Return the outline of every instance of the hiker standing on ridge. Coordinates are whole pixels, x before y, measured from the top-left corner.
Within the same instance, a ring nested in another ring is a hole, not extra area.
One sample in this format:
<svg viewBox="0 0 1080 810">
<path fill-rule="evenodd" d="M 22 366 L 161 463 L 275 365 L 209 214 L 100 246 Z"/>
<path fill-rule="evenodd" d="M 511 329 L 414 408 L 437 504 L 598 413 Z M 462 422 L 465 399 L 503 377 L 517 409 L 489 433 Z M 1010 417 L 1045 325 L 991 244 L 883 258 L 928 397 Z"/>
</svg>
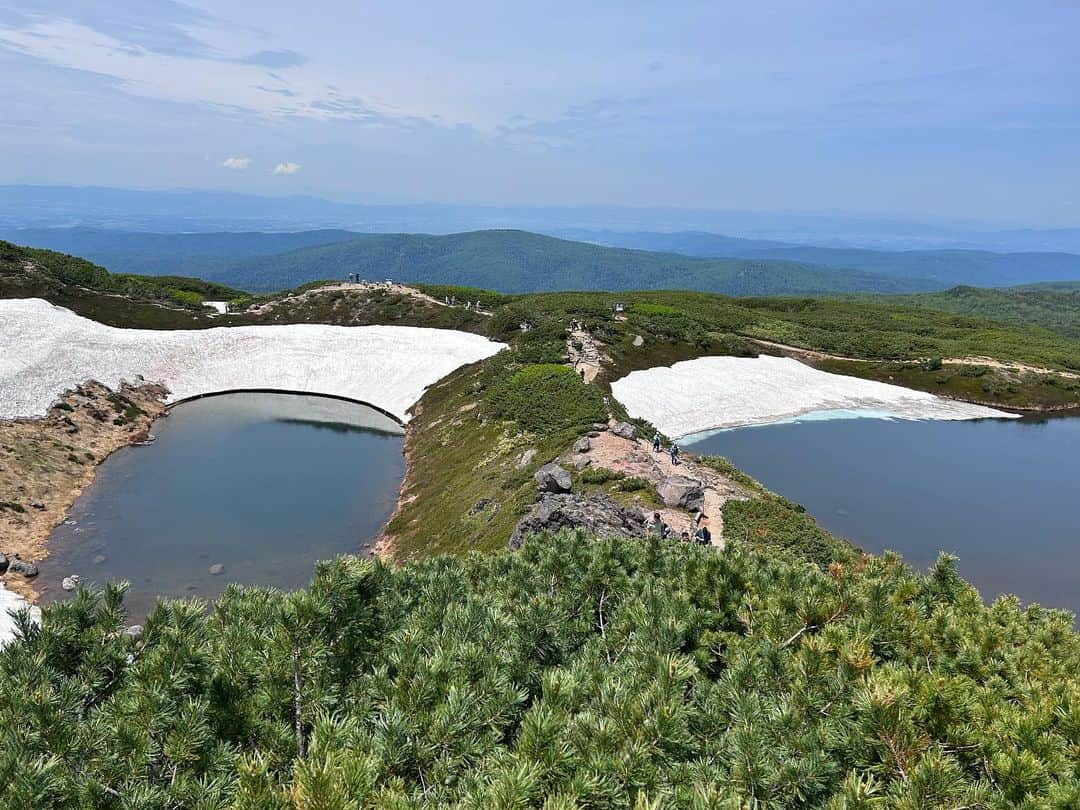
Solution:
<svg viewBox="0 0 1080 810">
<path fill-rule="evenodd" d="M 660 435 L 657 430 L 652 440 L 653 453 L 659 453 L 661 450 L 661 439 Z"/>
<path fill-rule="evenodd" d="M 679 463 L 679 449 L 677 444 L 673 442 L 670 448 L 670 457 L 672 465 L 677 466 Z"/>
</svg>

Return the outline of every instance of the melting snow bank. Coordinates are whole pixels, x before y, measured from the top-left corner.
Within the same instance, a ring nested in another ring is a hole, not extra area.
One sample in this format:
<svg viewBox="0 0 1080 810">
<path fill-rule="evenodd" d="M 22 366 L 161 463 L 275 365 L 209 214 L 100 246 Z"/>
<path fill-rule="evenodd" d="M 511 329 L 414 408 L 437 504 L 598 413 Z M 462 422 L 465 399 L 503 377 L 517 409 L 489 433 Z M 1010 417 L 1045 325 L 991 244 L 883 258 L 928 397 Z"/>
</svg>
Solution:
<svg viewBox="0 0 1080 810">
<path fill-rule="evenodd" d="M 846 418 L 858 415 L 882 418 L 954 420 L 1014 416 L 991 408 L 955 401 L 898 386 L 823 372 L 790 358 L 762 356 L 756 358 L 706 357 L 631 373 L 612 384 L 612 391 L 633 416 L 648 419 L 667 435 L 682 437 L 711 430 L 788 421 L 807 414 L 828 413 Z"/>
<path fill-rule="evenodd" d="M 247 326 L 184 331 L 141 330 L 110 328 L 39 299 L 0 300 L 0 418 L 42 415 L 61 392 L 92 378 L 115 389 L 123 379 L 134 383 L 137 376 L 166 385 L 172 402 L 214 392 L 241 389 L 268 389 L 337 396 L 367 402 L 406 422 L 406 411 L 429 386 L 461 366 L 487 358 L 505 347 L 481 336 L 459 331 L 397 326 L 346 327 L 319 325 Z"/>
<path fill-rule="evenodd" d="M 15 639 L 15 621 L 8 611 L 15 611 L 29 606 L 32 619 L 36 622 L 40 622 L 41 609 L 35 606 L 30 606 L 28 602 L 19 595 L 6 589 L 4 584 L 0 581 L 0 648 Z"/>
</svg>

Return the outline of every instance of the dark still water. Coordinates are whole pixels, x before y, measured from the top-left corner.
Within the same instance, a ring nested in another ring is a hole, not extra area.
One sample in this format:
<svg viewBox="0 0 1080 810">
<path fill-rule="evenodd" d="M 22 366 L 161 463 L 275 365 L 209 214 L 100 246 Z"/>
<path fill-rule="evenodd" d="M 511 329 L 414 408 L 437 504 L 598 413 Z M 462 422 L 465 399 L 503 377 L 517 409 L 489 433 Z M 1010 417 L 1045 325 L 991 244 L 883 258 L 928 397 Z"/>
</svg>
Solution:
<svg viewBox="0 0 1080 810">
<path fill-rule="evenodd" d="M 804 505 L 823 526 L 874 553 L 889 549 L 902 553 L 908 563 L 923 570 L 934 562 L 940 549 L 958 555 L 960 574 L 977 586 L 986 602 L 1003 593 L 1016 594 L 1021 600 L 1080 612 L 1080 417 L 1043 419 L 903 422 L 867 418 L 804 422 L 740 429 L 718 433 L 686 446 L 691 452 L 725 456 L 770 489 Z"/>
<path fill-rule="evenodd" d="M 373 541 L 392 512 L 404 470 L 401 429 L 393 420 L 366 406 L 326 398 L 284 394 L 237 393 L 181 403 L 153 426 L 154 444 L 123 449 L 102 463 L 94 482 L 76 502 L 70 515 L 76 524 L 59 526 L 50 540 L 50 555 L 42 562 L 38 585 L 44 602 L 67 596 L 59 587 L 62 577 L 78 573 L 83 584 L 123 579 L 132 583 L 126 601 L 132 617 L 143 617 L 157 596 L 216 598 L 230 581 L 294 589 L 311 581 L 314 562 L 343 553 L 364 553 L 362 543 Z M 219 574 L 211 574 L 211 566 L 223 566 Z"/>
</svg>

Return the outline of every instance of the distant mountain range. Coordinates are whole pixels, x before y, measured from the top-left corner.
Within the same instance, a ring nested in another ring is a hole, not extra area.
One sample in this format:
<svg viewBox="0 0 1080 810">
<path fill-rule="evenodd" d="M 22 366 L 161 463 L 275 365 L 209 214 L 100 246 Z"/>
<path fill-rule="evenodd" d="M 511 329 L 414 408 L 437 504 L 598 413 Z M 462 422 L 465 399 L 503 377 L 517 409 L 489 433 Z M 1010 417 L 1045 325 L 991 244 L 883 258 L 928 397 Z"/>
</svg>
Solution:
<svg viewBox="0 0 1080 810">
<path fill-rule="evenodd" d="M 352 272 L 374 280 L 386 277 L 413 283 L 438 283 L 480 287 L 510 293 L 565 290 L 687 289 L 735 295 L 794 295 L 836 292 L 906 292 L 933 289 L 938 285 L 924 280 L 892 277 L 863 271 L 822 267 L 792 261 L 696 258 L 673 254 L 612 248 L 560 239 L 522 231 L 494 230 L 440 236 L 407 234 L 366 234 L 341 242 L 304 248 L 276 255 L 243 259 L 207 274 L 208 278 L 253 291 L 271 291 L 325 278 L 341 278 Z"/>
<path fill-rule="evenodd" d="M 750 240 L 700 232 L 661 232 L 563 231 L 583 242 L 512 230 L 478 231 L 447 235 L 401 234 L 364 234 L 343 230 L 170 234 L 81 228 L 0 231 L 0 238 L 85 257 L 118 273 L 196 276 L 255 291 L 269 291 L 353 273 L 376 278 L 389 276 L 412 282 L 451 283 L 515 292 L 566 289 L 694 289 L 737 295 L 807 294 L 866 292 L 905 293 L 940 290 L 959 285 L 1006 286 L 1038 282 L 1061 283 L 1080 279 L 1080 256 L 1060 253 L 995 253 L 984 251 L 883 251 L 805 246 L 773 241 Z"/>
<path fill-rule="evenodd" d="M 148 232 L 293 231 L 340 229 L 363 232 L 448 234 L 473 230 L 520 229 L 560 236 L 569 229 L 632 232 L 673 232 L 702 231 L 759 240 L 829 247 L 858 247 L 888 250 L 952 248 L 1000 251 L 1049 251 L 1080 252 L 1080 228 L 1045 230 L 997 230 L 974 223 L 923 218 L 784 211 L 767 212 L 673 208 L 632 208 L 616 206 L 489 206 L 426 203 L 414 204 L 357 204 L 303 196 L 272 197 L 206 190 L 146 191 L 97 187 L 23 186 L 0 186 L 0 230 L 9 231 L 29 228 L 86 227 Z"/>
<path fill-rule="evenodd" d="M 773 259 L 855 269 L 891 276 L 917 277 L 932 280 L 940 285 L 1011 286 L 1040 281 L 1068 281 L 1080 279 L 1080 255 L 1061 252 L 1024 252 L 1002 253 L 979 250 L 952 249 L 887 251 L 853 248 L 835 248 L 736 238 L 701 232 L 676 232 L 672 233 L 595 231 L 577 229 L 560 232 L 565 237 L 609 246 L 656 251 L 665 251 L 700 257 L 734 257 L 750 259 Z"/>
</svg>

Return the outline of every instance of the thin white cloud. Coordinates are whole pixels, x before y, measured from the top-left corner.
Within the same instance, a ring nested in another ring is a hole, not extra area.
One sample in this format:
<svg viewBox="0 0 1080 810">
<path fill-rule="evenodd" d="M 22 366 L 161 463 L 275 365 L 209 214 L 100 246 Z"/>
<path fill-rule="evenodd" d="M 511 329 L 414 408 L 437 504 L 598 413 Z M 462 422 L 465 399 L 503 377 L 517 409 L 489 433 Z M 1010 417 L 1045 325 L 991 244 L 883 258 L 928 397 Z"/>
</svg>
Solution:
<svg viewBox="0 0 1080 810">
<path fill-rule="evenodd" d="M 424 113 L 359 98 L 360 94 L 348 94 L 345 98 L 325 82 L 322 76 L 296 54 L 288 65 L 283 54 L 295 52 L 270 51 L 255 55 L 257 63 L 276 57 L 288 76 L 274 76 L 273 92 L 266 92 L 268 74 L 265 67 L 239 57 L 231 60 L 218 55 L 212 58 L 189 53 L 167 53 L 148 49 L 67 19 L 37 19 L 25 26 L 12 26 L 0 21 L 0 51 L 10 51 L 57 66 L 110 77 L 121 91 L 133 96 L 213 106 L 225 110 L 244 111 L 267 117 L 296 117 L 309 119 L 362 121 L 370 125 L 407 125 L 427 117 Z"/>
<path fill-rule="evenodd" d="M 293 162 L 283 162 L 276 165 L 273 170 L 273 175 L 291 175 L 296 173 L 301 169 L 301 165 Z"/>
<path fill-rule="evenodd" d="M 225 168 L 233 170 L 245 170 L 250 167 L 252 160 L 247 157 L 232 156 L 224 160 L 221 165 Z"/>
</svg>

